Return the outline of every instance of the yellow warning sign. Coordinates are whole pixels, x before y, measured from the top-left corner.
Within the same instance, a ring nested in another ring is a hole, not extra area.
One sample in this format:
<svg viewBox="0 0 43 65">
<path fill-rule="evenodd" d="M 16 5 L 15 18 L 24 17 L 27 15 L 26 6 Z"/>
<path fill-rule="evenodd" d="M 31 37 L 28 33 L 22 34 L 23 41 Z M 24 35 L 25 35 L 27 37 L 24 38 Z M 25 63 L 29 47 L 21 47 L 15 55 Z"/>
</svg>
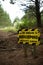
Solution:
<svg viewBox="0 0 43 65">
<path fill-rule="evenodd" d="M 19 38 L 18 43 L 22 43 L 25 44 L 26 43 L 31 44 L 36 43 L 36 45 L 39 45 L 40 43 L 40 31 L 39 33 L 38 29 L 29 29 L 25 30 L 27 29 L 23 29 L 19 31 L 18 36 Z"/>
</svg>

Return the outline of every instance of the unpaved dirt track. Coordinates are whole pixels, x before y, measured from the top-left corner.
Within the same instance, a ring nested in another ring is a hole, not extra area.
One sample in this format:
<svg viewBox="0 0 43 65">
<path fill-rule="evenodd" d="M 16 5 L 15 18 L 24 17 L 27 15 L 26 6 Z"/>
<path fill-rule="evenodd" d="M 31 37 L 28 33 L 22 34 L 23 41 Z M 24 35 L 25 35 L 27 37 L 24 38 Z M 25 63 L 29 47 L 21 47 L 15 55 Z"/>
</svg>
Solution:
<svg viewBox="0 0 43 65">
<path fill-rule="evenodd" d="M 19 48 L 17 47 L 19 45 L 17 44 L 17 37 L 16 36 L 14 36 L 15 33 L 13 33 L 13 34 L 12 33 L 6 33 L 6 36 L 5 36 L 5 33 L 3 33 L 4 34 L 2 39 L 0 38 L 1 40 L 0 40 L 0 65 L 43 65 L 43 45 L 41 45 L 37 47 L 37 55 L 38 57 L 36 59 L 33 58 L 32 54 L 31 54 L 31 51 L 28 49 L 27 55 L 28 54 L 28 57 L 27 58 L 24 58 L 24 52 L 23 52 L 23 48 Z M 3 47 L 4 45 L 5 49 L 7 49 L 7 50 L 2 50 L 1 46 Z M 12 34 L 11 37 L 10 34 Z M 2 32 L 1 32 L 2 33 Z M 1 36 L 2 37 L 2 36 Z M 7 36 L 7 37 L 6 37 Z M 11 50 L 10 50 L 11 49 Z M 13 50 L 14 49 L 14 50 Z"/>
<path fill-rule="evenodd" d="M 0 65 L 43 65 L 43 45 L 40 45 L 37 49 L 38 52 L 37 53 L 38 56 L 35 60 L 31 54 L 31 53 L 28 49 L 28 57 L 26 58 L 24 58 L 24 54 L 23 49 L 18 49 L 14 51 L 0 51 Z"/>
</svg>

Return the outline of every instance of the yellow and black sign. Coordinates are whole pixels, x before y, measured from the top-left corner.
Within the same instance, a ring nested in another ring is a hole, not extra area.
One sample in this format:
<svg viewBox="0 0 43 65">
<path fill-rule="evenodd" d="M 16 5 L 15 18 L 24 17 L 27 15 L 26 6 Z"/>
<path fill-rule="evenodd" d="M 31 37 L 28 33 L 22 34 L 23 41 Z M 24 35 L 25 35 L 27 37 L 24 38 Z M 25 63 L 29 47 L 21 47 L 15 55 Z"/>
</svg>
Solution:
<svg viewBox="0 0 43 65">
<path fill-rule="evenodd" d="M 38 29 L 23 29 L 19 31 L 18 36 L 19 40 L 18 43 L 22 43 L 25 44 L 26 43 L 31 44 L 35 43 L 37 45 L 41 44 L 40 43 L 40 31 L 39 33 Z"/>
</svg>

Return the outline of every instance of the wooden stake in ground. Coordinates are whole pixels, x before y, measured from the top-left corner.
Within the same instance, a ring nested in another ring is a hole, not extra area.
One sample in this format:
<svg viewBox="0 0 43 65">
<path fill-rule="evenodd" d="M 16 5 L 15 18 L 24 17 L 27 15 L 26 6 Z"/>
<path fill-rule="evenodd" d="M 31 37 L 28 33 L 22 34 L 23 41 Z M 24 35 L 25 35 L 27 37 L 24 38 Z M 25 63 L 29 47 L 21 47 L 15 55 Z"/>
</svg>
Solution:
<svg viewBox="0 0 43 65">
<path fill-rule="evenodd" d="M 29 56 L 27 54 L 27 44 L 23 44 L 24 52 L 24 57 L 25 57 Z"/>
<path fill-rule="evenodd" d="M 36 48 L 36 44 L 34 42 L 32 52 L 33 58 L 36 58 L 37 57 Z"/>
</svg>

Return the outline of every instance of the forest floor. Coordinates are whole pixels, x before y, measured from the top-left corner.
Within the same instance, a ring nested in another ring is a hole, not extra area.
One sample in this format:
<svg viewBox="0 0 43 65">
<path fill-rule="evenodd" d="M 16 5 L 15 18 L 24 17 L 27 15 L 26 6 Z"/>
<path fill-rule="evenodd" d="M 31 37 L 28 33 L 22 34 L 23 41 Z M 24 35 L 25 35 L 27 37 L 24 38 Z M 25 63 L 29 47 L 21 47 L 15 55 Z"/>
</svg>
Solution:
<svg viewBox="0 0 43 65">
<path fill-rule="evenodd" d="M 18 39 L 14 36 L 14 34 L 11 35 L 11 36 L 10 36 L 11 33 L 2 32 L 1 30 L 0 35 L 1 36 L 0 39 L 2 39 L 2 40 L 0 40 L 0 43 L 3 43 L 3 42 L 5 43 L 4 45 L 2 44 L 0 45 L 0 65 L 43 65 L 43 45 L 39 45 L 36 50 L 37 50 L 37 54 L 36 54 L 37 55 L 37 58 L 34 58 L 31 52 L 31 49 L 29 47 L 27 51 L 27 54 L 28 56 L 27 57 L 24 57 L 24 49 L 23 48 L 19 48 L 17 47 L 17 41 L 16 40 Z M 1 48 L 2 47 L 2 45 L 7 47 L 7 48 L 5 48 L 3 49 Z M 4 41 L 3 39 L 5 39 Z M 7 44 L 7 46 L 5 44 Z M 11 48 L 13 48 L 12 50 Z M 7 49 L 6 51 L 5 49 Z M 9 50 L 10 48 L 11 50 Z M 2 36 L 4 36 L 2 37 Z M 6 39 L 8 39 L 6 40 Z M 9 47 L 11 47 L 9 48 Z M 2 35 L 3 34 L 3 35 Z M 8 47 L 7 46 L 8 46 Z"/>
</svg>

